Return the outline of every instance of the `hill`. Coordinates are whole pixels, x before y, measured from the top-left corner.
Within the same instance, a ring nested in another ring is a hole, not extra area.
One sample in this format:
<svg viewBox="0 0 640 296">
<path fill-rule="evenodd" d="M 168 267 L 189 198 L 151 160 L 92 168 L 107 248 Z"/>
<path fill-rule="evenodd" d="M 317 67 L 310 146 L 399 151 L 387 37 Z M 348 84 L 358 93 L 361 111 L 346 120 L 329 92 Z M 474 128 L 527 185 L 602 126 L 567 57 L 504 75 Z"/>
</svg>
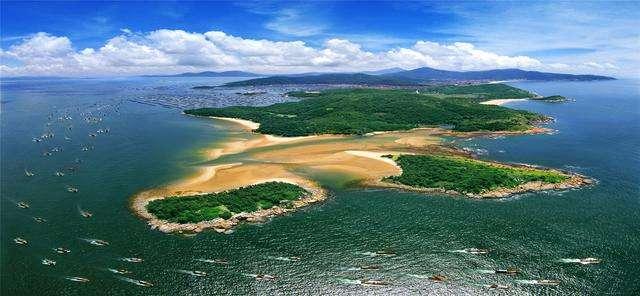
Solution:
<svg viewBox="0 0 640 296">
<path fill-rule="evenodd" d="M 261 107 L 238 106 L 222 108 L 206 108 L 186 110 L 185 113 L 193 115 L 238 118 L 261 123 L 256 132 L 284 136 L 299 136 L 321 134 L 363 134 L 379 131 L 406 130 L 424 126 L 452 125 L 456 131 L 518 131 L 530 129 L 533 123 L 547 119 L 543 115 L 496 106 L 478 104 L 476 97 L 468 99 L 467 94 L 443 97 L 432 95 L 419 94 L 412 90 L 392 89 L 338 89 L 320 92 L 317 96 L 309 97 L 297 102 L 282 103 Z M 487 98 L 493 97 L 491 93 L 482 93 Z M 483 92 L 492 91 L 484 88 Z"/>
<path fill-rule="evenodd" d="M 494 80 L 537 80 L 541 81 L 562 80 L 586 81 L 593 80 L 612 80 L 616 78 L 606 76 L 590 75 L 581 75 L 552 73 L 533 71 L 527 71 L 519 69 L 499 69 L 483 71 L 452 71 L 442 70 L 426 67 L 382 75 L 384 76 L 411 80 L 423 82 L 432 81 L 462 81 L 481 80 L 485 81 Z"/>
<path fill-rule="evenodd" d="M 202 72 L 191 72 L 178 74 L 168 75 L 145 75 L 145 77 L 260 77 L 265 75 L 258 74 L 249 72 L 239 71 L 224 71 L 220 72 L 208 71 Z"/>
<path fill-rule="evenodd" d="M 360 73 L 351 74 L 343 73 L 338 73 L 336 74 L 326 74 L 299 76 L 276 76 L 233 82 L 225 84 L 225 86 L 252 86 L 271 85 L 318 84 L 341 85 L 378 85 L 405 86 L 418 85 L 418 83 L 409 79 L 398 77 L 389 77 L 378 75 L 371 75 Z"/>
</svg>

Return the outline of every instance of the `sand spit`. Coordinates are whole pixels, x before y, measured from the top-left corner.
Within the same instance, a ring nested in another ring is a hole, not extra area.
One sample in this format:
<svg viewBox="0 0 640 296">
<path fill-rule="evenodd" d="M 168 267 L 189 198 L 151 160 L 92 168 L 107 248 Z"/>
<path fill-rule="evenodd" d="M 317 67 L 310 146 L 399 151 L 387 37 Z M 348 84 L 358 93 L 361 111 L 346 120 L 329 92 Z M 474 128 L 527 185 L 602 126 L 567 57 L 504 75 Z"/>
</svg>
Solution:
<svg viewBox="0 0 640 296">
<path fill-rule="evenodd" d="M 210 118 L 219 119 L 217 120 L 222 120 L 235 123 L 241 126 L 245 129 L 249 131 L 251 131 L 255 130 L 259 128 L 260 124 L 249 120 L 247 120 L 236 118 L 219 117 L 215 117 L 211 116 Z"/>
<path fill-rule="evenodd" d="M 495 100 L 490 100 L 481 102 L 480 104 L 489 105 L 496 105 L 500 106 L 509 103 L 514 102 L 525 101 L 529 99 L 493 99 Z"/>
<path fill-rule="evenodd" d="M 391 159 L 382 156 L 387 155 L 445 153 L 469 156 L 466 152 L 442 145 L 441 136 L 469 137 L 549 133 L 549 129 L 536 127 L 526 131 L 508 132 L 480 132 L 460 133 L 438 128 L 421 128 L 405 131 L 392 131 L 373 133 L 363 136 L 325 135 L 298 137 L 282 137 L 251 133 L 259 124 L 245 120 L 229 118 L 216 118 L 237 124 L 246 131 L 218 147 L 206 151 L 206 160 L 215 160 L 224 155 L 234 155 L 234 162 L 203 166 L 194 175 L 169 185 L 139 193 L 132 198 L 130 207 L 135 213 L 148 221 L 151 228 L 166 232 L 198 232 L 209 229 L 224 233 L 230 232 L 233 227 L 242 222 L 261 222 L 275 216 L 284 214 L 325 199 L 327 193 L 312 179 L 318 174 L 347 176 L 348 181 L 366 186 L 390 188 L 412 191 L 461 195 L 456 192 L 433 188 L 419 188 L 382 181 L 385 177 L 401 175 L 402 169 Z M 271 181 L 285 182 L 295 184 L 306 189 L 310 194 L 294 202 L 293 207 L 288 209 L 275 207 L 250 213 L 239 213 L 226 220 L 219 218 L 214 220 L 185 224 L 173 223 L 158 219 L 146 210 L 146 206 L 150 201 L 172 196 L 189 196 L 219 192 Z M 503 189 L 467 196 L 475 198 L 496 198 L 529 191 L 569 189 L 594 183 L 583 176 L 566 173 L 572 177 L 561 184 L 549 184 L 538 182 L 526 183 L 515 188 Z M 495 165 L 508 166 L 496 162 Z"/>
</svg>

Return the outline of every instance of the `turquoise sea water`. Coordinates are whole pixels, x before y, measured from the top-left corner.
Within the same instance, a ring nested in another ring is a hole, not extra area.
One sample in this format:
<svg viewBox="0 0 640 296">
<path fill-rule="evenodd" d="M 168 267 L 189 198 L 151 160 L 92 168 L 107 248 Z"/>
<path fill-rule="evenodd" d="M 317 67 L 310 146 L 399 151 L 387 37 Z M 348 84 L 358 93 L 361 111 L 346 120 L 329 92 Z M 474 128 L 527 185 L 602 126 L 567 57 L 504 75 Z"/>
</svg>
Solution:
<svg viewBox="0 0 640 296">
<path fill-rule="evenodd" d="M 221 83 L 229 80 L 195 79 L 132 78 L 126 79 L 44 80 L 2 81 L 0 178 L 1 184 L 1 295 L 240 295 L 245 294 L 300 295 L 461 295 L 505 294 L 522 295 L 633 295 L 639 293 L 640 263 L 640 85 L 633 81 L 513 83 L 519 87 L 547 95 L 561 94 L 576 100 L 570 103 L 516 102 L 508 106 L 553 115 L 556 134 L 456 141 L 461 146 L 476 149 L 489 159 L 537 164 L 580 172 L 599 180 L 596 186 L 575 191 L 529 194 L 501 200 L 475 200 L 384 190 L 332 188 L 328 201 L 260 225 L 242 225 L 230 236 L 210 232 L 191 237 L 165 234 L 152 230 L 128 210 L 128 198 L 139 191 L 157 186 L 188 174 L 201 160 L 199 151 L 230 134 L 219 122 L 180 115 L 180 108 L 187 106 L 219 106 L 239 104 L 264 104 L 286 100 L 274 91 L 259 97 L 236 95 L 237 90 L 193 91 L 190 86 Z M 106 269 L 123 268 L 133 272 L 125 277 L 153 282 L 154 287 L 138 287 Z M 598 265 L 581 265 L 560 260 L 597 256 L 604 261 Z M 516 276 L 495 275 L 488 271 L 514 266 L 522 271 Z M 454 251 L 472 247 L 491 248 L 489 255 L 472 255 Z M 391 283 L 384 287 L 369 287 L 356 284 L 364 279 L 378 279 Z M 555 287 L 532 285 L 533 279 L 558 279 L 562 283 Z M 372 256 L 372 252 L 390 247 L 398 253 L 395 257 Z M 267 273 L 279 277 L 274 281 L 256 281 L 251 274 Z M 493 291 L 483 286 L 495 283 L 511 286 L 509 291 Z M 435 283 L 425 278 L 437 273 L 448 276 L 446 283 Z M 90 245 L 85 239 L 103 239 L 111 244 L 101 247 Z M 226 258 L 230 265 L 218 265 L 197 260 Z M 70 282 L 67 275 L 90 278 L 90 283 Z M 35 143 L 32 139 L 50 131 L 54 138 Z M 122 257 L 141 257 L 143 263 L 123 263 Z M 66 247 L 73 252 L 62 255 L 53 252 L 54 247 Z M 357 270 L 361 265 L 381 265 L 381 270 Z M 40 264 L 43 257 L 58 261 L 54 267 Z M 15 236 L 29 240 L 27 247 L 13 243 Z M 207 277 L 192 276 L 184 271 L 207 271 Z M 82 218 L 79 208 L 94 213 L 92 218 Z M 17 201 L 28 201 L 30 209 L 17 208 Z M 283 257 L 300 256 L 301 261 L 286 261 Z M 80 189 L 78 193 L 66 192 L 67 185 Z M 46 218 L 45 224 L 34 221 L 34 216 Z M 64 176 L 54 176 L 55 171 L 65 172 Z M 36 175 L 25 177 L 25 169 Z"/>
</svg>

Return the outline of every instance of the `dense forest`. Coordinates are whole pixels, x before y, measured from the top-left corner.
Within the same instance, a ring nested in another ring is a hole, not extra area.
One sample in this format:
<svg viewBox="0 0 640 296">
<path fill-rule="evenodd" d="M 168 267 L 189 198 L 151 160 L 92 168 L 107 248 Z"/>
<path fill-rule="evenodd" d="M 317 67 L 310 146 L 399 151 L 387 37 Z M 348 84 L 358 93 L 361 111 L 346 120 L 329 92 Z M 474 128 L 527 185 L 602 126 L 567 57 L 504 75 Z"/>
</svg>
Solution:
<svg viewBox="0 0 640 296">
<path fill-rule="evenodd" d="M 554 171 L 515 167 L 503 167 L 494 165 L 487 162 L 455 156 L 433 155 L 400 155 L 393 158 L 402 169 L 403 173 L 399 176 L 386 177 L 385 181 L 400 183 L 406 185 L 425 188 L 437 188 L 456 191 L 460 193 L 471 193 L 476 194 L 500 188 L 512 188 L 531 181 L 542 181 L 548 183 L 557 183 L 567 180 L 567 176 Z"/>
<path fill-rule="evenodd" d="M 532 100 L 535 100 L 549 102 L 563 102 L 568 100 L 566 97 L 558 95 L 551 95 L 553 96 L 549 96 L 532 98 Z"/>
<path fill-rule="evenodd" d="M 535 95 L 525 90 L 524 90 L 503 84 L 499 84 L 484 84 L 462 85 L 447 85 L 428 87 L 422 90 L 423 92 L 436 94 L 455 95 L 466 95 L 465 98 L 472 98 L 481 100 L 502 99 L 508 99 L 531 98 Z"/>
<path fill-rule="evenodd" d="M 267 209 L 277 205 L 283 207 L 291 206 L 291 201 L 298 199 L 306 195 L 307 191 L 300 187 L 292 184 L 279 182 L 268 182 L 218 193 L 184 197 L 170 197 L 163 199 L 151 201 L 147 206 L 147 210 L 160 219 L 180 223 L 196 223 L 202 221 L 206 221 L 218 218 L 229 219 L 234 213 L 247 212 L 252 212 L 261 209 Z"/>
<path fill-rule="evenodd" d="M 259 122 L 260 126 L 257 132 L 283 136 L 299 136 L 319 134 L 364 134 L 377 131 L 405 130 L 423 126 L 437 126 L 442 125 L 453 126 L 455 131 L 515 131 L 529 129 L 533 123 L 546 119 L 544 115 L 497 106 L 479 104 L 477 99 L 465 97 L 473 90 L 482 91 L 481 95 L 490 98 L 517 92 L 510 87 L 497 84 L 477 89 L 466 86 L 455 86 L 437 89 L 454 95 L 457 87 L 463 94 L 458 97 L 444 97 L 418 93 L 414 90 L 398 89 L 343 89 L 327 90 L 297 102 L 282 103 L 261 107 L 238 106 L 222 108 L 206 108 L 186 110 L 185 113 L 195 115 L 239 118 Z"/>
</svg>

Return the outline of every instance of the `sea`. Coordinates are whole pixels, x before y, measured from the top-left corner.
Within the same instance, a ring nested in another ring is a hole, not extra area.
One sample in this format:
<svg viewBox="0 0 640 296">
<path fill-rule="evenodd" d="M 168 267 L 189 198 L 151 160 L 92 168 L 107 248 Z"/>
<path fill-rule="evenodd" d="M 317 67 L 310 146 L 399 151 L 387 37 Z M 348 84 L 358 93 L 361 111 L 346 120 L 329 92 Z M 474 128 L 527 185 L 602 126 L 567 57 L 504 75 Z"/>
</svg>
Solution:
<svg viewBox="0 0 640 296">
<path fill-rule="evenodd" d="M 0 83 L 0 209 L 0 295 L 404 295 L 639 295 L 640 287 L 640 82 L 632 80 L 580 82 L 515 82 L 509 84 L 544 95 L 564 95 L 572 100 L 563 104 L 520 100 L 505 106 L 551 115 L 553 134 L 450 140 L 460 147 L 471 149 L 483 158 L 506 162 L 532 164 L 578 172 L 598 181 L 594 186 L 570 191 L 529 193 L 504 199 L 480 200 L 375 189 L 361 189 L 326 180 L 331 197 L 323 202 L 261 224 L 242 224 L 231 234 L 206 232 L 195 235 L 166 234 L 152 229 L 129 210 L 130 196 L 194 173 L 204 159 L 202 151 L 230 137 L 228 126 L 216 120 L 182 115 L 183 108 L 241 105 L 263 105 L 294 100 L 282 94 L 293 88 L 227 89 L 191 89 L 199 85 L 218 85 L 243 78 L 132 77 L 128 78 L 56 79 L 50 78 L 2 79 Z M 600 264 L 582 265 L 576 260 L 589 257 L 601 259 Z M 514 275 L 495 274 L 495 270 L 513 267 L 520 271 Z M 470 254 L 466 248 L 490 249 L 489 254 Z M 428 278 L 439 273 L 447 279 L 436 283 Z M 260 273 L 276 276 L 274 280 L 256 279 Z M 540 285 L 543 279 L 560 281 L 558 285 Z M 365 285 L 368 280 L 383 281 L 385 285 Z M 62 255 L 53 250 L 60 247 L 71 251 Z M 56 265 L 42 265 L 42 259 L 54 260 Z M 229 264 L 214 264 L 212 259 L 225 259 Z M 26 239 L 26 245 L 13 242 L 16 237 Z M 125 258 L 141 258 L 142 262 L 128 262 Z M 376 253 L 382 250 L 393 252 L 395 256 Z M 509 287 L 504 290 L 490 287 L 494 284 Z M 139 280 L 154 284 L 144 287 Z M 121 268 L 129 274 L 114 273 Z"/>
</svg>

